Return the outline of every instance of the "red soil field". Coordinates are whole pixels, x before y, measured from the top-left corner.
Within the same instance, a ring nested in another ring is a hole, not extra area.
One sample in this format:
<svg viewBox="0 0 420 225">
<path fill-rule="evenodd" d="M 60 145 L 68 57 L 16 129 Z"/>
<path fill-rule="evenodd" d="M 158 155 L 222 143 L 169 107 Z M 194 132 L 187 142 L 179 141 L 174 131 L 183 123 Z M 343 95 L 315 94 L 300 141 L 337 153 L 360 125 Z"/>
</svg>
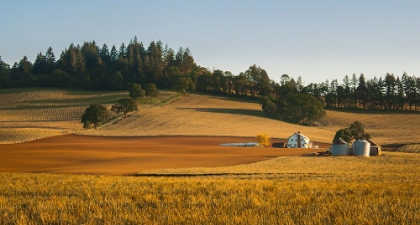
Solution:
<svg viewBox="0 0 420 225">
<path fill-rule="evenodd" d="M 135 174 L 141 171 L 161 169 L 197 167 L 210 167 L 227 166 L 252 163 L 280 156 L 295 156 L 316 151 L 315 149 L 300 149 L 245 147 L 231 147 L 219 146 L 220 143 L 243 142 L 255 142 L 255 138 L 227 137 L 123 137 L 106 137 L 71 135 L 63 135 L 24 143 L 7 145 L 0 145 L 0 172 L 24 172 L 49 173 L 96 174 L 123 175 Z M 276 142 L 285 141 L 277 139 L 271 141 Z"/>
</svg>

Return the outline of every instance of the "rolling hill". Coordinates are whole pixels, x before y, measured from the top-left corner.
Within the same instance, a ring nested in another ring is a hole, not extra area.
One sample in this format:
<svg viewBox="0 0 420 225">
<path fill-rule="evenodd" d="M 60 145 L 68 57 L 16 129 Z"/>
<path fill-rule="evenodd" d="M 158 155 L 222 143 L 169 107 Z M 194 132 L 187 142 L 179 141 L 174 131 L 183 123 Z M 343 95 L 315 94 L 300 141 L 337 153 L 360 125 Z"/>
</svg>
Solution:
<svg viewBox="0 0 420 225">
<path fill-rule="evenodd" d="M 405 144 L 416 142 L 416 138 L 420 136 L 420 131 L 414 129 L 420 125 L 420 114 L 388 113 L 353 113 L 327 110 L 327 117 L 321 121 L 314 127 L 300 126 L 264 117 L 259 103 L 242 99 L 196 94 L 192 94 L 167 105 L 145 109 L 100 130 L 85 130 L 77 133 L 88 135 L 113 136 L 149 136 L 172 135 L 211 136 L 254 136 L 258 133 L 262 132 L 276 138 L 286 138 L 298 130 L 315 141 L 330 143 L 337 130 L 348 126 L 355 120 L 361 121 L 365 126 L 365 130 L 372 135 L 373 139 L 380 144 L 392 144 L 396 143 Z"/>
</svg>

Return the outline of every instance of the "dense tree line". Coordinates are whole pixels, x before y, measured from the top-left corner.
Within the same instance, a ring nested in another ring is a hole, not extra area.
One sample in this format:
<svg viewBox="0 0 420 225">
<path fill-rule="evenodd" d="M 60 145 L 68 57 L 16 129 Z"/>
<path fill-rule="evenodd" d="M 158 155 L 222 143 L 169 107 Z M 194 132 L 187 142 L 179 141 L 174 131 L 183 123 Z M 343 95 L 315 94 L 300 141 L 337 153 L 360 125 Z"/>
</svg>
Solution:
<svg viewBox="0 0 420 225">
<path fill-rule="evenodd" d="M 195 78 L 199 75 L 198 72 L 203 69 L 196 65 L 189 49 L 180 48 L 177 52 L 167 46 L 163 46 L 161 41 L 155 42 L 151 42 L 148 47 L 144 47 L 142 43 L 135 38 L 126 46 L 123 42 L 118 49 L 113 45 L 110 49 L 105 43 L 100 48 L 94 41 L 90 42 L 85 42 L 82 46 L 72 44 L 61 53 L 59 58 L 57 59 L 51 47 L 46 50 L 45 54 L 41 53 L 37 55 L 34 64 L 25 56 L 11 67 L 0 60 L 0 87 L 27 87 L 32 86 L 77 88 L 103 90 L 117 90 L 126 89 L 133 83 L 137 83 L 141 85 L 152 83 L 156 85 L 160 88 L 171 88 L 173 80 L 177 77 Z"/>
<path fill-rule="evenodd" d="M 230 73 L 216 70 L 212 73 L 204 74 L 198 78 L 197 89 L 238 95 L 253 96 L 262 96 L 263 102 L 269 97 L 279 100 L 294 94 L 301 94 L 310 95 L 321 101 L 324 106 L 328 108 L 354 108 L 369 109 L 419 111 L 420 101 L 420 77 L 410 76 L 405 72 L 401 77 L 388 73 L 383 77 L 368 79 L 365 78 L 364 74 L 350 76 L 346 75 L 343 79 L 341 83 L 336 79 L 319 83 L 312 83 L 305 85 L 301 77 L 296 80 L 285 74 L 281 76 L 280 83 L 269 79 L 264 70 L 254 65 L 245 72 L 235 76 Z M 263 73 L 255 73 L 259 70 L 263 71 Z"/>
<path fill-rule="evenodd" d="M 247 70 L 236 75 L 228 71 L 212 70 L 197 65 L 189 49 L 180 48 L 177 52 L 160 41 L 151 43 L 146 47 L 134 37 L 126 46 L 123 42 L 118 48 L 114 45 L 109 47 L 105 44 L 99 46 L 94 42 L 84 42 L 82 46 L 70 44 L 57 59 L 51 47 L 44 53 L 39 53 L 32 64 L 26 56 L 11 66 L 0 60 L 0 88 L 33 86 L 79 88 L 97 90 L 118 90 L 131 88 L 133 84 L 138 84 L 142 87 L 172 88 L 185 95 L 188 90 L 258 98 L 262 100 L 262 107 L 266 115 L 299 123 L 311 124 L 325 113 L 318 109 L 320 104 L 328 108 L 355 108 L 389 110 L 407 110 L 418 111 L 420 104 L 420 78 L 404 73 L 401 77 L 389 74 L 379 78 L 366 79 L 363 74 L 347 76 L 340 82 L 336 79 L 319 83 L 312 83 L 305 85 L 301 77 L 296 80 L 286 75 L 282 75 L 279 82 L 271 80 L 265 70 L 255 65 L 250 66 Z M 300 115 L 294 119 L 291 115 Z"/>
<path fill-rule="evenodd" d="M 358 78 L 354 73 L 351 79 L 346 75 L 341 86 L 336 79 L 329 84 L 325 82 L 323 86 L 324 94 L 324 99 L 326 107 L 347 108 L 380 109 L 383 110 L 413 110 L 418 111 L 420 104 L 420 78 L 414 76 L 410 76 L 405 73 L 400 77 L 388 73 L 383 77 L 377 78 L 375 77 L 367 81 L 362 73 Z"/>
</svg>

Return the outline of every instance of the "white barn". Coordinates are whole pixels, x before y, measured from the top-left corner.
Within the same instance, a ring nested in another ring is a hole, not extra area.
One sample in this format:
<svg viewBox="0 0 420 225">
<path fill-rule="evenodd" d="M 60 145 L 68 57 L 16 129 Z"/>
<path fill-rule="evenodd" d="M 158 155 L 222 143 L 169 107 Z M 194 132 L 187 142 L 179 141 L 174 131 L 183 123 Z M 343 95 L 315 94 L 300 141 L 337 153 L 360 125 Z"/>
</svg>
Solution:
<svg viewBox="0 0 420 225">
<path fill-rule="evenodd" d="M 312 144 L 309 138 L 302 134 L 298 131 L 288 138 L 286 145 L 287 148 L 310 148 Z"/>
</svg>

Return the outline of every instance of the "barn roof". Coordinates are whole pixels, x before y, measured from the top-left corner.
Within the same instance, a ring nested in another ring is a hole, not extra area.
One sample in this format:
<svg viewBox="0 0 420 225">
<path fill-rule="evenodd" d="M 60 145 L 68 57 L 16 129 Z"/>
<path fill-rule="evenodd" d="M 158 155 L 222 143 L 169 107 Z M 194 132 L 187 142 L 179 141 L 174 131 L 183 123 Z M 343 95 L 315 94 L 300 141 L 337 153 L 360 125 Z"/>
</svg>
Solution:
<svg viewBox="0 0 420 225">
<path fill-rule="evenodd" d="M 288 140 L 289 139 L 295 135 L 296 134 L 297 134 L 304 138 L 305 141 L 305 139 L 310 140 L 309 137 L 306 136 L 302 134 L 298 131 L 299 132 L 296 132 L 290 136 L 289 136 Z"/>
<path fill-rule="evenodd" d="M 372 140 L 368 140 L 368 141 L 371 145 L 372 146 L 376 146 L 380 147 L 380 145 L 379 145 L 373 141 Z"/>
</svg>

